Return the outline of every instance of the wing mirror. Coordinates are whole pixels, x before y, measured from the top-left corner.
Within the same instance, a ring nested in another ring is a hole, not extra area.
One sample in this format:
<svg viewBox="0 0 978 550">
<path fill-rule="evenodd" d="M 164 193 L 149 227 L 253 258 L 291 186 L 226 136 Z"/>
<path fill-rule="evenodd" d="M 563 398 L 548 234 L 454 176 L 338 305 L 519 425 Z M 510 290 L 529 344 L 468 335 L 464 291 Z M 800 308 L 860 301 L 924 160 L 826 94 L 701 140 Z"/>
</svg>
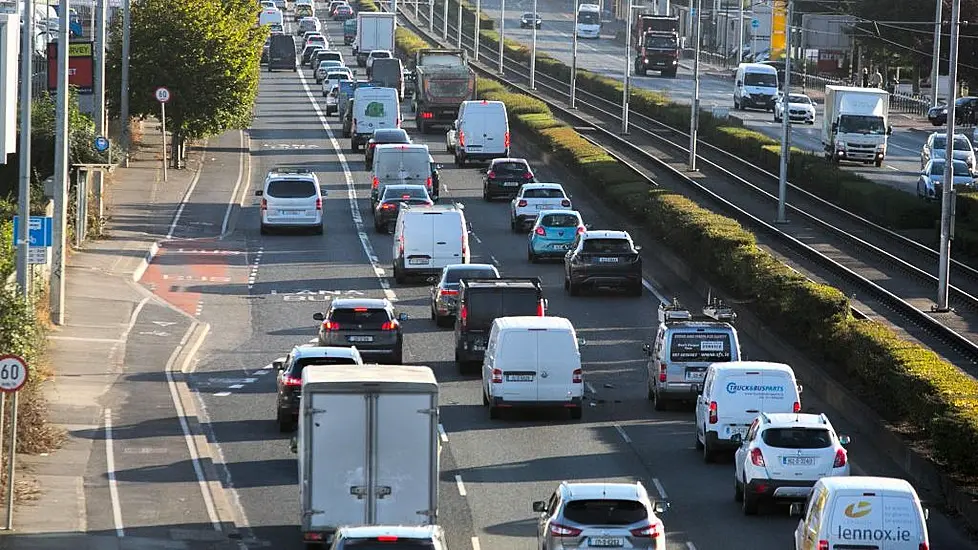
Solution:
<svg viewBox="0 0 978 550">
<path fill-rule="evenodd" d="M 317 312 L 313 314 L 313 319 L 317 321 L 324 321 L 325 317 L 323 313 L 321 312 Z"/>
<path fill-rule="evenodd" d="M 584 338 L 580 337 L 577 340 L 579 346 L 584 346 L 588 343 L 587 342 Z"/>
<path fill-rule="evenodd" d="M 837 122 L 833 122 L 832 125 L 832 132 L 837 132 L 838 130 L 838 124 Z"/>
<path fill-rule="evenodd" d="M 328 191 L 326 187 L 327 186 L 320 186 L 320 193 L 322 197 L 326 197 L 328 195 Z"/>
<path fill-rule="evenodd" d="M 797 384 L 797 390 L 799 394 L 803 393 L 803 388 L 802 384 Z"/>
<path fill-rule="evenodd" d="M 638 245 L 633 248 L 638 252 L 642 250 L 642 246 Z"/>
<path fill-rule="evenodd" d="M 436 277 L 432 276 L 430 278 L 429 276 L 426 280 L 427 283 L 432 283 L 436 282 Z"/>
<path fill-rule="evenodd" d="M 799 502 L 795 502 L 790 504 L 789 511 L 789 515 L 792 517 L 798 517 L 802 516 L 803 512 L 803 503 Z"/>
<path fill-rule="evenodd" d="M 284 361 L 278 360 L 272 362 L 272 365 L 274 369 L 279 370 L 283 370 L 284 368 Z"/>
<path fill-rule="evenodd" d="M 730 441 L 735 442 L 733 443 L 741 444 L 743 441 L 742 435 L 739 433 L 735 433 L 730 437 Z"/>
<path fill-rule="evenodd" d="M 592 229 L 592 224 L 585 224 L 585 229 L 589 230 Z"/>
<path fill-rule="evenodd" d="M 444 168 L 445 167 L 441 164 L 436 164 L 436 169 L 440 170 Z"/>
<path fill-rule="evenodd" d="M 649 343 L 644 343 L 642 346 L 643 351 L 647 354 L 650 355 L 652 354 L 652 348 Z"/>
<path fill-rule="evenodd" d="M 926 507 L 923 511 L 924 513 L 924 517 L 925 521 L 929 520 L 929 509 L 926 509 Z"/>
<path fill-rule="evenodd" d="M 891 126 L 887 128 L 886 135 L 891 135 L 893 130 L 892 126 Z"/>
<path fill-rule="evenodd" d="M 293 454 L 297 454 L 298 449 L 297 438 L 295 436 L 291 438 L 289 445 L 290 450 Z"/>
<path fill-rule="evenodd" d="M 665 501 L 656 501 L 653 505 L 654 511 L 657 515 L 659 514 L 663 514 L 668 511 L 671 506 L 669 502 Z"/>
<path fill-rule="evenodd" d="M 397 317 L 397 320 L 401 322 L 408 321 L 409 317 L 407 313 L 399 313 Z"/>
<path fill-rule="evenodd" d="M 255 196 L 263 196 L 263 190 L 256 190 L 255 192 Z"/>
<path fill-rule="evenodd" d="M 534 501 L 532 507 L 534 512 L 543 513 L 547 512 L 546 506 L 546 502 L 542 501 Z"/>
<path fill-rule="evenodd" d="M 842 446 L 846 446 L 850 444 L 851 442 L 851 438 L 847 435 L 842 435 L 840 436 L 839 437 L 839 441 Z"/>
<path fill-rule="evenodd" d="M 543 304 L 545 310 L 549 309 L 549 300 L 545 298 L 544 297 Z"/>
</svg>

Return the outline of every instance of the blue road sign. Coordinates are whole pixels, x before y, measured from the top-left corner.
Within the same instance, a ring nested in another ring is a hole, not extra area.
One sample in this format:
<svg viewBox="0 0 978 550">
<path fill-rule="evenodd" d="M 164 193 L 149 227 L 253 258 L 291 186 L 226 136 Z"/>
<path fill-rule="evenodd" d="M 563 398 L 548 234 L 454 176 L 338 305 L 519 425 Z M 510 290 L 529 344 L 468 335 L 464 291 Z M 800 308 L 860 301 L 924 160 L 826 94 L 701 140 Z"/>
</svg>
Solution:
<svg viewBox="0 0 978 550">
<path fill-rule="evenodd" d="M 756 18 L 751 20 L 751 28 L 755 29 L 759 28 L 760 24 L 758 18 L 757 20 Z"/>
<path fill-rule="evenodd" d="M 103 152 L 109 149 L 110 143 L 108 139 L 102 136 L 97 136 L 94 141 L 94 146 L 97 151 Z"/>
<path fill-rule="evenodd" d="M 696 15 L 696 8 L 690 8 L 690 15 L 691 17 L 695 17 Z"/>
<path fill-rule="evenodd" d="M 49 247 L 53 245 L 53 218 L 41 216 L 31 216 L 29 224 L 29 247 Z M 14 245 L 16 246 L 19 233 L 19 216 L 14 216 L 14 226 L 13 235 Z"/>
</svg>

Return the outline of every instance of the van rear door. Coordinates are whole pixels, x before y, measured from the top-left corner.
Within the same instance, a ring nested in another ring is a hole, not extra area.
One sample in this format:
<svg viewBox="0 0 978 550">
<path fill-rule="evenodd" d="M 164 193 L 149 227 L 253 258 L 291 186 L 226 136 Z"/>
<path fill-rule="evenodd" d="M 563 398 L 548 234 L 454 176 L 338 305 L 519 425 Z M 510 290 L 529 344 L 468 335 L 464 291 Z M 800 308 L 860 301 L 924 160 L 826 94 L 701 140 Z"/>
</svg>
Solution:
<svg viewBox="0 0 978 550">
<path fill-rule="evenodd" d="M 300 491 L 307 492 L 302 501 L 306 510 L 312 512 L 308 521 L 311 530 L 346 525 L 365 525 L 368 521 L 368 499 L 351 493 L 351 488 L 368 488 L 367 437 L 372 431 L 368 419 L 368 402 L 363 395 L 314 392 L 306 409 L 318 412 L 300 422 L 300 431 L 315 430 L 315 434 L 300 433 L 299 437 L 312 442 L 312 447 L 303 458 L 309 462 L 303 467 L 308 473 L 308 483 L 301 484 Z M 334 443 L 339 440 L 345 441 L 341 449 L 336 448 Z M 325 411 L 342 411 L 342 418 L 334 417 L 337 413 L 329 413 Z"/>
<path fill-rule="evenodd" d="M 456 212 L 439 212 L 432 216 L 433 248 L 432 266 L 441 268 L 452 264 L 465 263 L 464 259 L 463 248 L 465 237 L 464 233 L 466 229 L 462 225 L 461 216 Z"/>
<path fill-rule="evenodd" d="M 467 152 L 476 153 L 482 152 L 486 141 L 486 119 L 487 111 L 480 105 L 470 105 L 464 114 L 462 120 L 463 124 L 461 130 L 464 134 L 464 147 Z"/>
<path fill-rule="evenodd" d="M 830 548 L 839 548 L 893 550 L 918 550 L 921 542 L 926 542 L 926 528 L 923 524 L 916 503 L 910 494 L 886 492 L 875 492 L 871 490 L 863 491 L 846 491 L 835 496 L 829 522 L 823 525 L 820 539 L 828 539 L 831 543 Z"/>
<path fill-rule="evenodd" d="M 538 352 L 537 337 L 538 333 L 525 330 L 511 330 L 504 333 L 499 346 L 502 351 L 502 360 L 496 362 L 496 367 L 503 371 L 503 382 L 500 386 L 502 391 L 500 396 L 505 401 L 535 402 L 538 398 L 538 382 L 540 375 L 538 371 Z"/>
<path fill-rule="evenodd" d="M 433 396 L 427 393 L 381 393 L 376 396 L 375 423 L 374 454 L 376 458 L 373 485 L 375 493 L 373 524 L 386 525 L 407 525 L 424 523 L 427 517 L 426 512 L 434 513 L 431 505 L 434 488 L 437 482 L 432 467 L 436 462 L 436 457 L 432 456 L 435 445 L 432 438 L 436 431 L 433 427 Z"/>
<path fill-rule="evenodd" d="M 580 359 L 577 348 L 577 344 L 570 332 L 566 330 L 529 329 L 537 335 L 537 348 L 539 379 L 537 383 L 537 397 L 538 401 L 555 402 L 570 402 L 571 397 L 579 397 L 582 393 L 583 383 L 573 383 L 574 370 L 580 368 Z"/>
<path fill-rule="evenodd" d="M 720 438 L 729 439 L 733 434 L 738 433 L 744 438 L 750 425 L 763 409 L 762 402 L 762 394 L 764 390 L 764 377 L 761 370 L 727 372 L 723 377 L 717 380 L 714 400 L 718 402 L 717 413 L 720 422 L 717 429 Z"/>
<path fill-rule="evenodd" d="M 404 248 L 404 263 L 406 268 L 426 268 L 431 265 L 434 254 L 434 222 L 439 213 L 425 213 L 412 213 L 405 221 L 405 227 L 403 232 Z"/>
<path fill-rule="evenodd" d="M 762 374 L 764 391 L 759 392 L 762 412 L 771 413 L 786 413 L 795 412 L 794 407 L 796 402 L 800 405 L 800 401 L 797 391 L 797 386 L 792 376 L 785 372 L 779 371 L 769 371 Z"/>
</svg>

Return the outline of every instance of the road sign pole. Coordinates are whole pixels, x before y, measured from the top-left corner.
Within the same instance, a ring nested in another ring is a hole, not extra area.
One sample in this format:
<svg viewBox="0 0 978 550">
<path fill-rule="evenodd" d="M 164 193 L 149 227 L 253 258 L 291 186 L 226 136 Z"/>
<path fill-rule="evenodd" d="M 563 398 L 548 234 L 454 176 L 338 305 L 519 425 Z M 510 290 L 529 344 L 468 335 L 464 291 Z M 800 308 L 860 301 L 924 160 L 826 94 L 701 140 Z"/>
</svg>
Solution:
<svg viewBox="0 0 978 550">
<path fill-rule="evenodd" d="M 13 502 L 14 498 L 15 470 L 17 440 L 18 418 L 17 411 L 19 403 L 18 392 L 14 392 L 11 407 L 11 418 L 8 454 L 7 475 L 7 492 L 6 499 L 7 503 L 6 518 L 6 530 L 9 531 L 12 529 L 14 507 Z"/>
<path fill-rule="evenodd" d="M 167 150 L 166 129 L 166 125 L 165 102 L 161 102 L 161 113 L 162 137 L 163 181 L 167 182 Z"/>
<path fill-rule="evenodd" d="M 32 98 L 32 66 L 33 50 L 33 21 L 34 9 L 32 0 L 24 0 L 23 23 L 21 34 L 21 62 L 20 111 L 20 134 L 18 154 L 19 162 L 18 210 L 22 220 L 30 216 L 31 188 L 31 120 Z M 31 268 L 29 262 L 29 226 L 20 228 L 19 234 L 15 235 L 17 280 L 22 295 L 30 301 Z M 0 428 L 2 428 L 2 417 L 0 417 Z"/>
<path fill-rule="evenodd" d="M 17 410 L 19 403 L 18 394 L 20 389 L 26 384 L 29 372 L 26 362 L 20 357 L 15 355 L 6 354 L 0 356 L 0 390 L 5 394 L 12 393 L 10 434 L 8 451 L 6 501 L 7 506 L 6 513 L 6 530 L 11 531 L 13 519 L 17 433 L 18 421 Z M 7 401 L 4 397 L 0 402 L 0 434 L 2 434 L 2 411 Z"/>
<path fill-rule="evenodd" d="M 107 123 L 105 93 L 107 16 L 107 5 L 109 0 L 97 0 L 95 6 L 97 16 L 96 21 L 94 52 L 95 57 L 94 92 L 96 136 L 105 136 L 107 132 Z M 91 181 L 96 202 L 100 205 L 104 186 L 104 174 L 101 170 L 97 170 L 92 175 Z"/>
<path fill-rule="evenodd" d="M 54 188 L 54 239 L 51 271 L 50 298 L 51 320 L 58 325 L 64 325 L 65 313 L 66 271 L 65 267 L 67 236 L 67 196 L 69 180 L 68 131 L 68 97 L 70 93 L 68 84 L 69 28 L 70 0 L 62 0 L 59 7 L 59 22 L 60 26 L 58 34 L 56 128 L 55 169 L 53 176 Z"/>
</svg>

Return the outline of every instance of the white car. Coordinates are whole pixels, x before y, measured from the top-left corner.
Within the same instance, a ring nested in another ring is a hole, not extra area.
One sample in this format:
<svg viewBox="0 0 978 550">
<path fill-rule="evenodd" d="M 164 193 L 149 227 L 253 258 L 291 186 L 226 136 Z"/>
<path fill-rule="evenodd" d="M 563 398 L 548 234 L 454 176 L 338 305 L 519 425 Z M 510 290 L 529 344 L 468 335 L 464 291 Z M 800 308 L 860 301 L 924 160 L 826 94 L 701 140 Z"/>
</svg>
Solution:
<svg viewBox="0 0 978 550">
<path fill-rule="evenodd" d="M 742 444 L 735 452 L 735 500 L 741 502 L 744 515 L 755 515 L 762 500 L 805 501 L 813 486 L 823 477 L 850 476 L 850 465 L 845 447 L 850 441 L 848 436 L 838 435 L 825 414 L 787 413 L 761 413 L 753 422 L 743 438 L 738 433 L 732 437 Z"/>
<path fill-rule="evenodd" d="M 539 213 L 544 210 L 567 209 L 573 209 L 571 201 L 562 186 L 556 183 L 527 183 L 522 186 L 517 195 L 511 202 L 511 229 L 516 233 L 524 230 L 537 219 Z"/>
<path fill-rule="evenodd" d="M 332 67 L 327 71 L 322 79 L 322 86 L 321 88 L 324 98 L 334 87 L 338 86 L 340 81 L 347 80 L 355 81 L 354 75 L 350 69 L 346 67 Z"/>
<path fill-rule="evenodd" d="M 298 169 L 278 169 L 268 172 L 262 189 L 256 191 L 255 195 L 261 197 L 260 210 L 260 226 L 261 234 L 267 234 L 271 228 L 300 228 L 311 229 L 317 234 L 323 234 L 323 199 L 325 195 L 315 174 L 311 171 Z"/>
<path fill-rule="evenodd" d="M 324 60 L 320 61 L 315 73 L 315 79 L 317 84 L 320 84 L 326 77 L 327 73 L 331 72 L 338 68 L 343 67 L 342 62 L 334 60 Z"/>
<path fill-rule="evenodd" d="M 815 120 L 815 106 L 813 101 L 806 95 L 802 94 L 790 93 L 788 96 L 788 106 L 789 122 L 802 122 L 813 125 Z M 775 101 L 774 110 L 774 122 L 782 122 L 784 114 L 784 97 L 782 93 Z"/>
<path fill-rule="evenodd" d="M 338 106 L 339 86 L 338 85 L 333 85 L 329 92 L 324 93 L 326 100 L 325 111 L 326 117 L 338 111 Z"/>
<path fill-rule="evenodd" d="M 374 60 L 383 58 L 385 59 L 389 58 L 393 58 L 392 52 L 388 50 L 373 50 L 368 54 L 365 65 L 369 77 L 372 70 L 372 67 Z"/>
<path fill-rule="evenodd" d="M 946 132 L 935 132 L 930 134 L 921 151 L 921 168 L 923 169 L 926 163 L 932 159 L 945 159 L 947 142 Z M 965 162 L 971 171 L 976 171 L 976 157 L 972 143 L 965 134 L 954 134 L 953 154 L 953 160 L 960 160 Z"/>
</svg>

